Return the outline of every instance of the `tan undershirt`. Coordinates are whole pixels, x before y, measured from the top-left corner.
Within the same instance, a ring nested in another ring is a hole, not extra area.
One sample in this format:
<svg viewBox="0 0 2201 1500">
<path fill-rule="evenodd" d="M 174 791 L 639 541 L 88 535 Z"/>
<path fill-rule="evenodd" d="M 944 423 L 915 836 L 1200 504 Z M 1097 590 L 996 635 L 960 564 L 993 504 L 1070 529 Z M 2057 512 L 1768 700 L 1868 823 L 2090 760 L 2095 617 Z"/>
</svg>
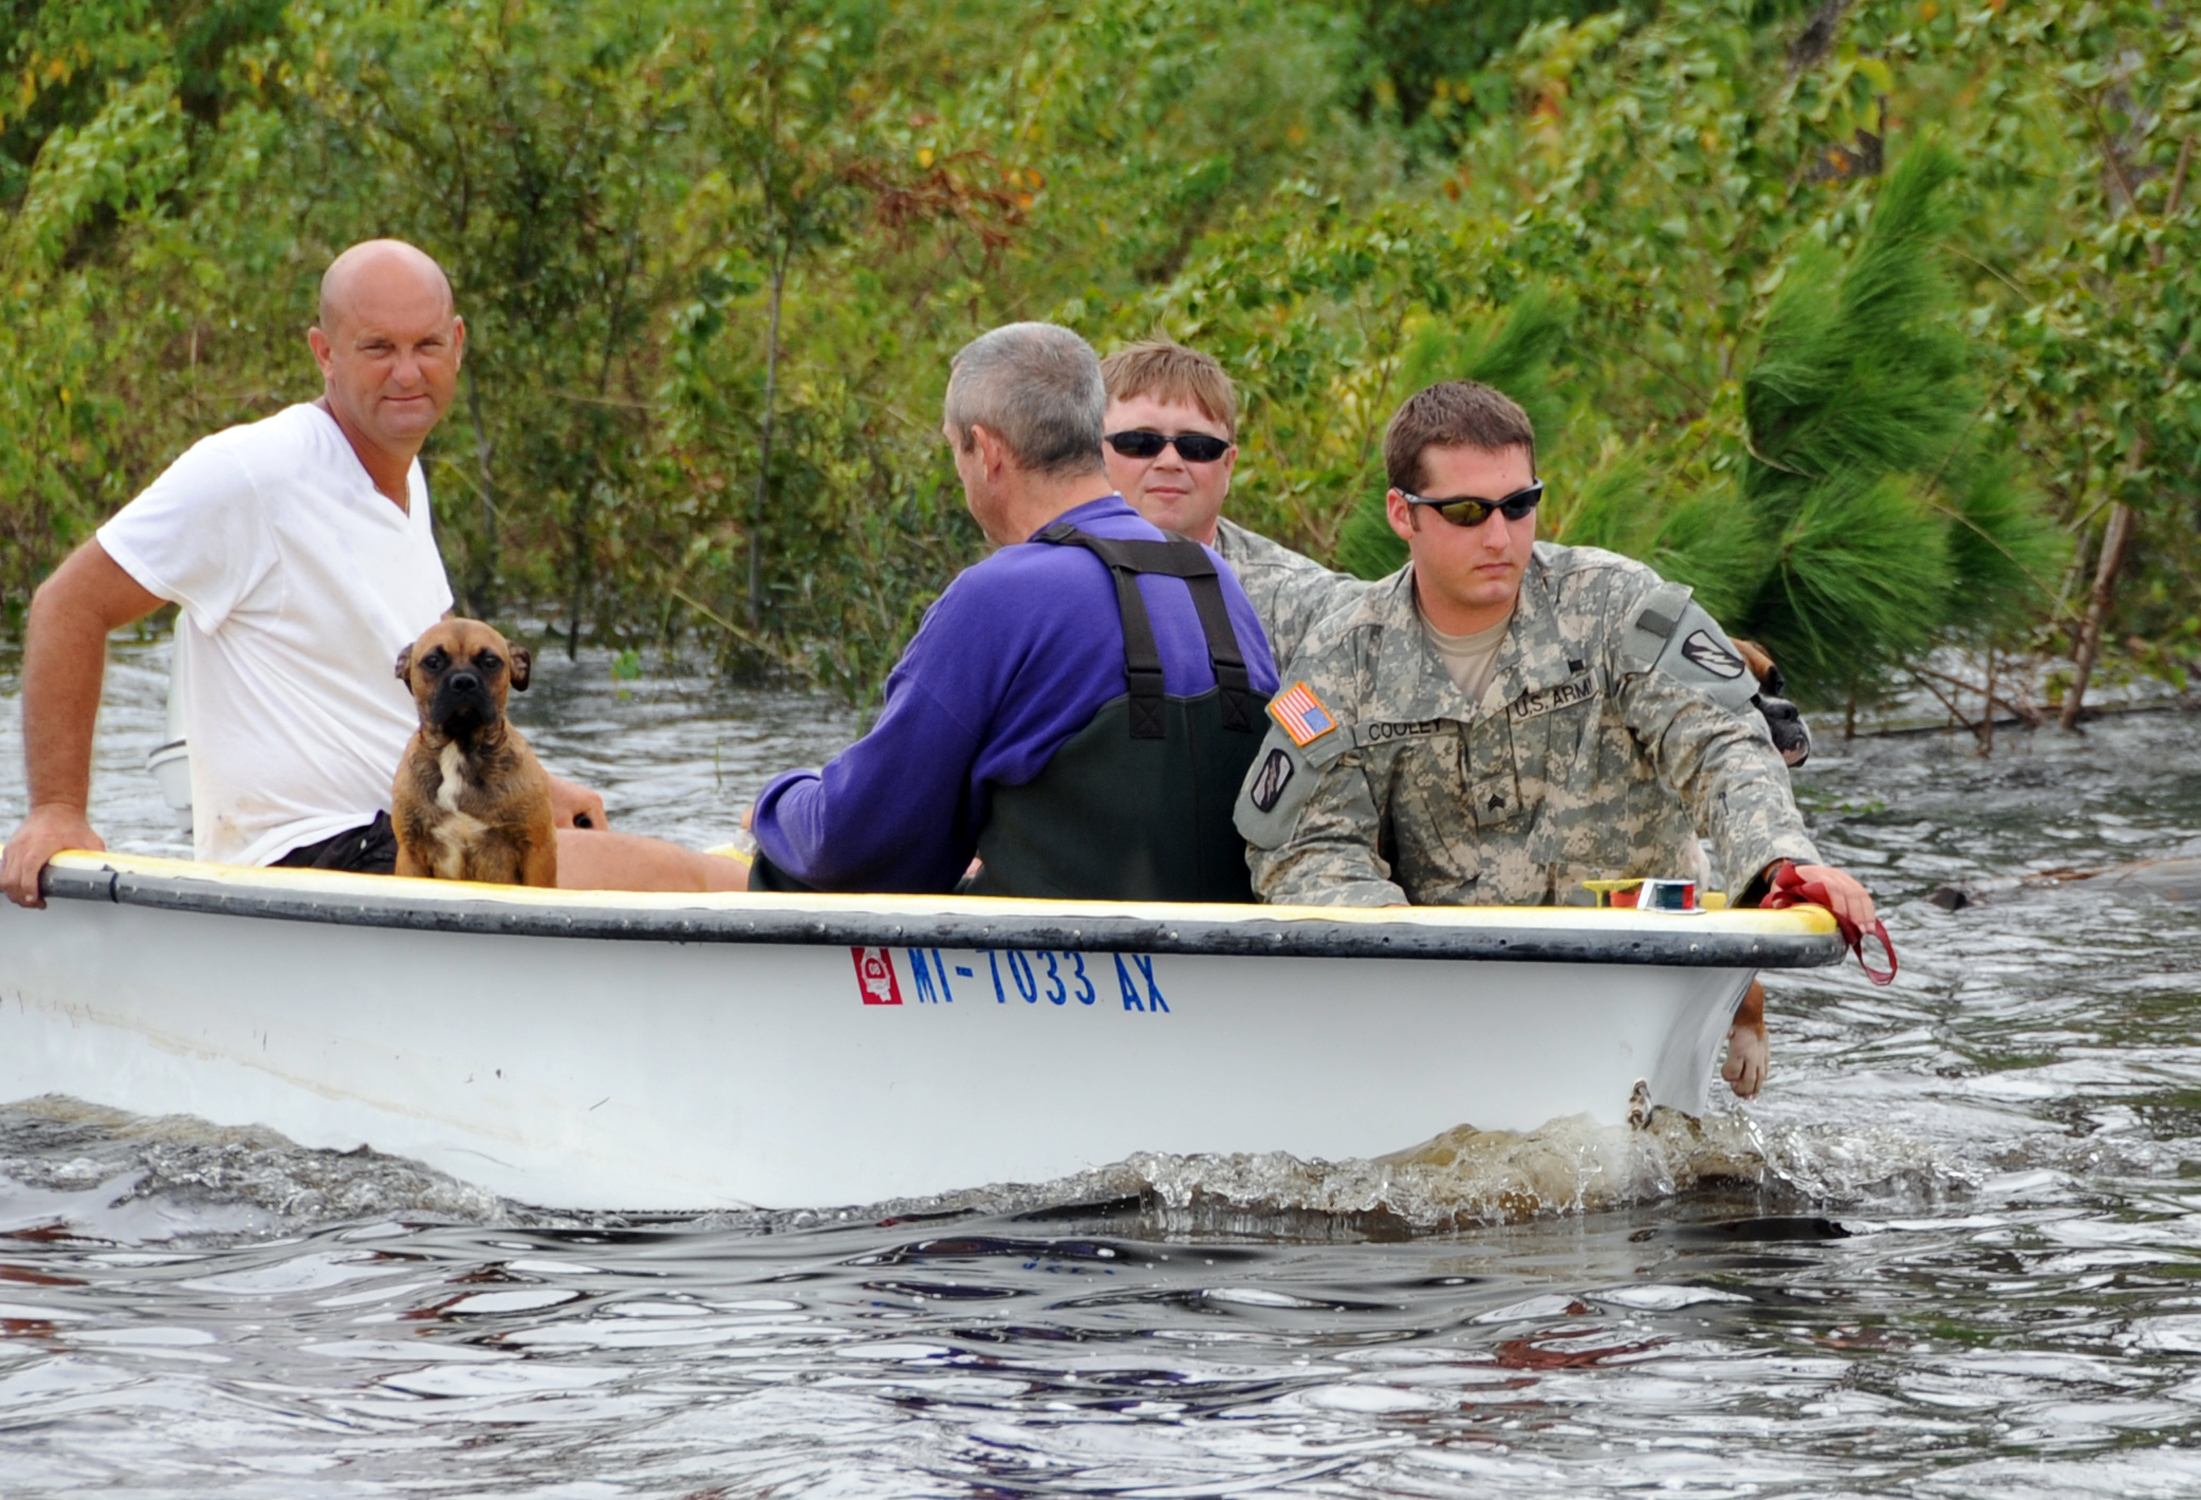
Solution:
<svg viewBox="0 0 2201 1500">
<path fill-rule="evenodd" d="M 1511 624 L 1510 617 L 1483 631 L 1465 635 L 1452 635 L 1439 631 L 1425 616 L 1421 617 L 1422 629 L 1454 682 L 1471 702 L 1479 703 L 1494 677 L 1497 659 Z"/>
</svg>

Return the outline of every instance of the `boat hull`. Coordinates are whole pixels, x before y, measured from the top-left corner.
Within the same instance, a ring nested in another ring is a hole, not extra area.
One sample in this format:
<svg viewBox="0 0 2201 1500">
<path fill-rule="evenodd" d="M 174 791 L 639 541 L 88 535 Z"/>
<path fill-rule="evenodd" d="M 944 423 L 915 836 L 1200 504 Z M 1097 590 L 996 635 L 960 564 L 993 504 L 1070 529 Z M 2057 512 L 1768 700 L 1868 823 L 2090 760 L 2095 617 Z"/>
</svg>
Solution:
<svg viewBox="0 0 2201 1500">
<path fill-rule="evenodd" d="M 1703 1107 L 1715 1054 L 1752 967 L 1130 951 L 1064 943 L 1043 949 L 1009 931 L 991 947 L 534 935 L 266 917 L 248 901 L 229 909 L 58 898 L 35 914 L 0 906 L 0 1100 L 55 1093 L 140 1112 L 266 1125 L 307 1146 L 393 1151 L 525 1202 L 577 1208 L 677 1209 L 864 1203 L 1007 1181 L 1046 1181 L 1141 1152 L 1285 1152 L 1333 1159 L 1402 1150 L 1454 1126 L 1524 1130 L 1573 1114 L 1619 1123 L 1639 1099 L 1692 1111 Z"/>
</svg>

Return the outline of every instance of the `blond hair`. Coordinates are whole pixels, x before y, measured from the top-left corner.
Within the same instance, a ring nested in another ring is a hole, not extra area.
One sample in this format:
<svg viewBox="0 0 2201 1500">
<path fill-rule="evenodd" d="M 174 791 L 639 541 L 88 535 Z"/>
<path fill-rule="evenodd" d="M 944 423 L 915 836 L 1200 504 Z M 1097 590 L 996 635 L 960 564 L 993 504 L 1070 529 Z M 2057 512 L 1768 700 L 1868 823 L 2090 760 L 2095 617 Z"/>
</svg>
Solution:
<svg viewBox="0 0 2201 1500">
<path fill-rule="evenodd" d="M 1144 396 L 1167 404 L 1190 404 L 1224 429 L 1225 436 L 1234 440 L 1238 408 L 1235 387 L 1218 362 L 1206 354 L 1164 339 L 1140 341 L 1113 352 L 1100 363 L 1109 401 L 1118 402 Z"/>
</svg>

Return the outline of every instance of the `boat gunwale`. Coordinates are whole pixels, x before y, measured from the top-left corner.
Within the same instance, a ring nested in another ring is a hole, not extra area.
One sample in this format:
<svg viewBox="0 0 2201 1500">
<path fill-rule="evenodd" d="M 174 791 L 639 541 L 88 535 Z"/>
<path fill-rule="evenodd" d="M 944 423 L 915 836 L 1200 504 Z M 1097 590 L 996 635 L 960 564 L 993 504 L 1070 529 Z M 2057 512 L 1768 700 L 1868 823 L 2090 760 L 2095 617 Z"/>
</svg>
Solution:
<svg viewBox="0 0 2201 1500">
<path fill-rule="evenodd" d="M 1109 952 L 1247 957 L 1380 958 L 1770 969 L 1806 968 L 1838 963 L 1847 951 L 1831 918 L 1814 910 L 1662 916 L 1572 908 L 1445 908 L 1452 920 L 1434 920 L 1437 910 L 1333 911 L 1320 908 L 1224 908 L 1228 916 L 1188 915 L 1212 908 L 942 897 L 752 896 L 638 898 L 632 893 L 594 893 L 599 899 L 495 887 L 422 899 L 416 883 L 392 877 L 206 867 L 157 858 L 73 853 L 56 857 L 41 885 L 47 897 L 262 919 L 481 935 L 657 942 Z"/>
</svg>

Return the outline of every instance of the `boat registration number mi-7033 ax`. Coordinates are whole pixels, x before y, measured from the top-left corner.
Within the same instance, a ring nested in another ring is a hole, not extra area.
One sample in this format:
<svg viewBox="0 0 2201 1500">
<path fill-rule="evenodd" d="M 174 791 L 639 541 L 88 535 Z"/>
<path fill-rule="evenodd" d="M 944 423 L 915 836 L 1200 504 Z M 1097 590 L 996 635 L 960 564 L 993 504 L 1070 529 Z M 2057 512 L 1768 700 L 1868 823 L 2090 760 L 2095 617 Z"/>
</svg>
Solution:
<svg viewBox="0 0 2201 1500">
<path fill-rule="evenodd" d="M 854 947 L 858 994 L 865 1005 L 925 1004 L 991 1003 L 1006 1006 L 1017 1000 L 1031 1007 L 1090 1008 L 1153 1015 L 1171 1014 L 1152 955 L 1041 949 L 901 949 Z"/>
</svg>

